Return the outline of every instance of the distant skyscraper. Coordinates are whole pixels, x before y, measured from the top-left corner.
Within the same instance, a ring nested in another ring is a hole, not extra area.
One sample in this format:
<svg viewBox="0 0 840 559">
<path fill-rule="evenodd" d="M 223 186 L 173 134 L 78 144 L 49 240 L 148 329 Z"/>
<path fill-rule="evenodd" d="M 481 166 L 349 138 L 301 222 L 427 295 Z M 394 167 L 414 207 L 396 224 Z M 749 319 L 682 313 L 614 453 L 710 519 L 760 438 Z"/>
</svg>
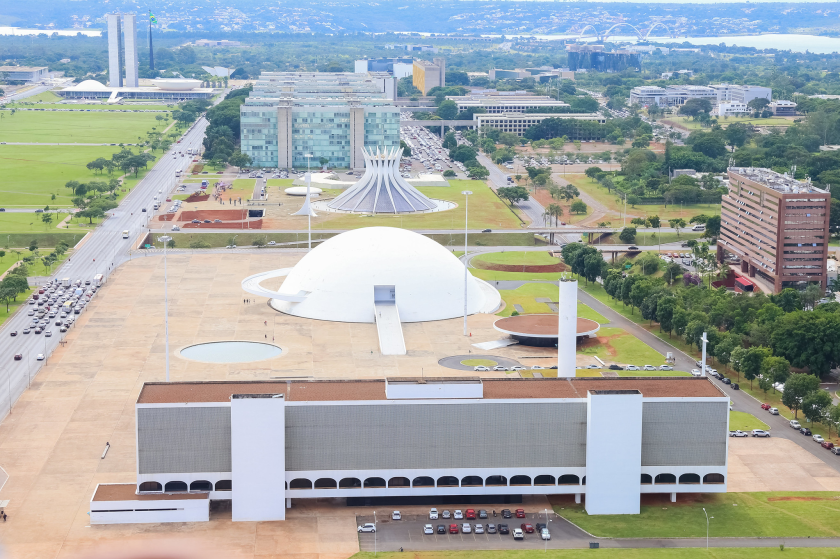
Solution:
<svg viewBox="0 0 840 559">
<path fill-rule="evenodd" d="M 120 20 L 120 14 L 115 13 L 107 15 L 109 63 L 109 85 L 112 87 L 120 87 L 123 85 L 122 76 L 122 36 Z"/>
<path fill-rule="evenodd" d="M 123 14 L 123 24 L 125 51 L 125 64 L 126 72 L 125 87 L 139 87 L 138 63 L 136 14 Z"/>
</svg>

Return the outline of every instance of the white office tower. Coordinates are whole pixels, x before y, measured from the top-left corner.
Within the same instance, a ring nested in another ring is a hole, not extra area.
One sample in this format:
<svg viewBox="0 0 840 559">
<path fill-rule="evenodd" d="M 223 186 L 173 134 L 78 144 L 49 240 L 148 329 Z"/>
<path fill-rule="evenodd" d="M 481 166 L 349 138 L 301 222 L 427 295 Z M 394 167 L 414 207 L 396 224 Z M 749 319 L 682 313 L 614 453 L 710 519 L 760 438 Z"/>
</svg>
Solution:
<svg viewBox="0 0 840 559">
<path fill-rule="evenodd" d="M 136 14 L 123 14 L 123 25 L 125 52 L 125 87 L 139 87 L 137 40 L 136 18 Z"/>
<path fill-rule="evenodd" d="M 576 354 L 577 318 L 577 288 L 578 284 L 576 280 L 561 278 L 559 282 L 558 313 L 558 353 L 557 374 L 558 378 L 566 378 L 575 377 Z"/>
<path fill-rule="evenodd" d="M 430 211 L 437 208 L 437 204 L 420 192 L 400 175 L 399 168 L 402 150 L 399 146 L 387 149 L 362 148 L 365 165 L 365 173 L 359 181 L 332 201 L 328 206 L 334 210 L 364 213 L 389 213 L 394 214 Z"/>
<path fill-rule="evenodd" d="M 108 34 L 109 72 L 109 87 L 122 87 L 122 62 L 121 58 L 122 48 L 122 37 L 120 21 L 120 14 L 116 13 L 106 14 Z"/>
</svg>

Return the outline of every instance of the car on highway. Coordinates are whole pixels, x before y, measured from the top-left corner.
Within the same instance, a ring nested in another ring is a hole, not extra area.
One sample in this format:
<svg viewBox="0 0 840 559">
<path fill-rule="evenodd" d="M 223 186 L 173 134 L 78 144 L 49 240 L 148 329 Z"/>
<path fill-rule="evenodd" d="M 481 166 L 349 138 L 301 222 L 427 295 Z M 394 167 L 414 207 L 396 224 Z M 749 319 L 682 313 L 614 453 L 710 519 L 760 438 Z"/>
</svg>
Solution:
<svg viewBox="0 0 840 559">
<path fill-rule="evenodd" d="M 18 353 L 14 355 L 14 360 L 22 360 L 22 354 Z"/>
<path fill-rule="evenodd" d="M 751 436 L 754 437 L 770 437 L 770 432 L 765 430 L 759 429 L 755 429 L 751 431 Z"/>
<path fill-rule="evenodd" d="M 35 327 L 34 332 L 35 334 L 39 334 L 43 332 L 42 328 L 39 326 L 37 327 Z"/>
<path fill-rule="evenodd" d="M 474 371 L 481 371 L 483 372 L 490 371 L 490 368 L 488 367 L 479 365 L 474 367 Z"/>
<path fill-rule="evenodd" d="M 50 330 L 46 330 L 44 333 L 45 337 L 51 337 L 52 335 L 52 331 Z"/>
<path fill-rule="evenodd" d="M 740 430 L 736 430 L 734 431 L 730 431 L 729 434 L 730 437 L 747 437 L 749 433 Z"/>
<path fill-rule="evenodd" d="M 360 533 L 375 533 L 376 531 L 376 527 L 374 523 L 366 523 L 358 527 L 358 530 L 356 530 Z"/>
<path fill-rule="evenodd" d="M 800 434 L 808 436 L 811 436 L 812 434 L 811 430 L 809 428 L 803 427 L 799 429 Z"/>
<path fill-rule="evenodd" d="M 64 325 L 60 327 L 59 331 L 63 333 L 68 331 L 67 326 L 64 326 Z"/>
<path fill-rule="evenodd" d="M 509 534 L 509 528 L 507 524 L 501 523 L 499 524 L 498 525 L 498 533 L 501 534 Z"/>
<path fill-rule="evenodd" d="M 438 519 L 438 512 L 436 508 L 432 508 L 431 510 L 430 508 L 429 519 L 434 520 Z"/>
<path fill-rule="evenodd" d="M 25 328 L 22 330 L 22 334 L 26 335 L 30 333 L 31 332 L 30 328 Z"/>
<path fill-rule="evenodd" d="M 457 534 L 459 533 L 459 529 L 457 524 L 450 524 L 449 527 L 449 533 L 452 534 Z"/>
<path fill-rule="evenodd" d="M 45 355 L 41 353 L 40 353 L 36 355 L 36 360 L 43 360 L 45 359 Z"/>
<path fill-rule="evenodd" d="M 424 527 L 424 534 L 427 535 L 432 535 L 434 534 L 434 530 L 432 525 L 427 523 Z"/>
<path fill-rule="evenodd" d="M 446 526 L 442 524 L 438 524 L 440 525 L 437 525 L 437 533 L 440 534 L 445 534 L 446 532 Z"/>
<path fill-rule="evenodd" d="M 824 442 L 824 438 L 820 435 L 818 434 L 814 434 L 812 437 L 813 440 L 818 443 L 822 443 Z"/>
<path fill-rule="evenodd" d="M 524 534 L 521 528 L 515 528 L 512 535 L 514 540 L 524 540 Z"/>
<path fill-rule="evenodd" d="M 17 336 L 18 335 L 18 331 L 16 330 L 14 330 L 10 332 L 10 336 L 13 337 Z"/>
</svg>

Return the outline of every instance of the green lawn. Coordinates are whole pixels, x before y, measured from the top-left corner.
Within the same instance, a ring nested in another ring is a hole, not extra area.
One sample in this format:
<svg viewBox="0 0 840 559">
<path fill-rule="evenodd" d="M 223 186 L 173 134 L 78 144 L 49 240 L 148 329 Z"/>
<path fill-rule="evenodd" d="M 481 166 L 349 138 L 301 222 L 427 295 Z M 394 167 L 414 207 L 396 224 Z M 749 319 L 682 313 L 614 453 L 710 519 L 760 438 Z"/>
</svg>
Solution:
<svg viewBox="0 0 840 559">
<path fill-rule="evenodd" d="M 0 126 L 0 141 L 4 142 L 77 143 L 138 143 L 138 137 L 146 138 L 146 134 L 153 126 L 163 131 L 164 125 L 156 121 L 154 117 L 156 113 L 147 113 L 61 112 L 42 112 L 20 111 L 12 115 L 8 111 L 4 111 L 5 115 Z"/>
<path fill-rule="evenodd" d="M 528 232 L 521 233 L 476 233 L 468 235 L 468 246 L 541 246 L 546 245 L 544 241 L 536 238 L 535 234 Z M 464 235 L 455 233 L 441 233 L 439 234 L 426 234 L 426 236 L 434 240 L 447 247 L 464 247 Z M 390 224 L 390 226 L 396 226 L 396 224 Z"/>
<path fill-rule="evenodd" d="M 682 377 L 691 376 L 690 372 L 680 371 L 617 371 L 619 377 Z"/>
<path fill-rule="evenodd" d="M 667 494 L 644 497 L 640 515 L 587 515 L 581 505 L 575 505 L 572 498 L 566 499 L 564 504 L 554 507 L 554 511 L 597 537 L 702 537 L 706 535 L 706 523 L 702 508 L 714 519 L 710 521 L 710 536 L 716 537 L 840 537 L 840 492 L 757 492 L 742 493 L 679 495 L 676 503 L 670 503 Z M 771 553 L 766 548 L 764 554 Z"/>
<path fill-rule="evenodd" d="M 641 366 L 648 364 L 658 366 L 664 363 L 665 357 L 624 330 L 619 328 L 600 328 L 597 334 L 597 340 L 589 339 L 584 346 L 578 348 L 578 353 L 585 355 L 591 355 L 596 356 L 606 362 L 614 362 L 620 364 L 631 364 Z"/>
<path fill-rule="evenodd" d="M 697 548 L 661 548 L 615 549 L 604 548 L 596 551 L 579 549 L 538 551 L 538 549 L 526 550 L 497 550 L 443 551 L 414 551 L 409 548 L 409 556 L 399 552 L 358 552 L 351 559 L 419 559 L 533 559 L 537 557 L 548 559 L 589 559 L 596 556 L 602 559 L 766 559 L 772 554 L 781 553 L 778 549 L 768 548 L 714 548 L 709 549 Z M 830 548 L 805 548 L 785 547 L 782 557 L 789 559 L 825 559 L 837 557 L 837 550 Z"/>
<path fill-rule="evenodd" d="M 4 234 L 15 233 L 51 233 L 71 231 L 76 232 L 82 230 L 86 231 L 91 229 L 88 218 L 70 218 L 67 228 L 58 229 L 57 225 L 65 219 L 69 215 L 65 212 L 57 213 L 51 213 L 53 220 L 48 226 L 43 223 L 41 219 L 42 213 L 33 213 L 4 212 L 0 212 L 0 237 Z M 93 219 L 94 227 L 100 220 Z M 5 239 L 0 238 L 1 242 Z"/>
<path fill-rule="evenodd" d="M 450 210 L 425 214 L 398 216 L 379 215 L 375 216 L 351 215 L 342 215 L 319 224 L 315 227 L 322 229 L 351 229 L 376 225 L 414 229 L 462 229 L 464 225 L 465 211 L 464 196 L 459 193 L 467 188 L 473 192 L 469 200 L 469 228 L 474 229 L 492 228 L 513 229 L 521 227 L 521 222 L 507 205 L 482 181 L 458 180 L 449 180 L 451 187 L 421 187 L 417 189 L 430 198 L 455 202 L 459 206 Z"/>
<path fill-rule="evenodd" d="M 498 366 L 498 362 L 492 360 L 484 359 L 469 359 L 459 362 L 463 365 L 471 367 L 481 366 L 490 367 Z"/>
<path fill-rule="evenodd" d="M 793 125 L 793 119 L 789 119 L 781 117 L 760 118 L 744 117 L 730 117 L 726 118 L 720 117 L 718 123 L 721 127 L 726 128 L 729 124 L 738 123 L 747 123 L 759 126 L 789 126 Z M 675 123 L 690 130 L 701 129 L 701 124 L 690 117 L 678 116 L 673 116 L 663 120 Z"/>
<path fill-rule="evenodd" d="M 481 254 L 473 258 L 473 262 L 485 262 L 491 264 L 516 265 L 549 265 L 561 263 L 561 260 L 548 254 L 548 251 L 542 250 L 540 251 L 513 251 Z"/>
<path fill-rule="evenodd" d="M 753 415 L 745 412 L 734 411 L 730 411 L 730 430 L 735 430 L 750 431 L 754 429 L 769 429 L 768 425 Z"/>
<path fill-rule="evenodd" d="M 555 301 L 558 295 L 557 286 L 549 283 L 530 283 L 525 284 L 514 290 L 499 290 L 502 297 L 506 304 L 505 309 L 497 314 L 504 317 L 510 316 L 514 310 L 514 303 L 523 307 L 523 314 L 545 314 L 553 312 L 547 304 L 536 302 L 535 298 L 548 298 Z M 578 302 L 578 316 L 582 318 L 588 318 L 600 323 L 606 323 L 607 319 L 586 305 Z"/>
<path fill-rule="evenodd" d="M 508 272 L 485 270 L 475 268 L 471 268 L 470 271 L 474 276 L 489 282 L 500 281 L 518 281 L 541 280 L 558 281 L 560 276 L 559 272 L 536 273 Z"/>
<path fill-rule="evenodd" d="M 156 114 L 165 114 L 157 111 L 172 111 L 174 107 L 169 107 L 165 105 L 123 105 L 101 104 L 82 104 L 51 102 L 31 102 L 27 100 L 14 103 L 5 104 L 5 108 L 9 109 L 14 108 L 37 109 L 67 109 L 82 112 L 112 111 L 122 111 L 126 110 L 135 111 L 156 111 Z"/>
</svg>

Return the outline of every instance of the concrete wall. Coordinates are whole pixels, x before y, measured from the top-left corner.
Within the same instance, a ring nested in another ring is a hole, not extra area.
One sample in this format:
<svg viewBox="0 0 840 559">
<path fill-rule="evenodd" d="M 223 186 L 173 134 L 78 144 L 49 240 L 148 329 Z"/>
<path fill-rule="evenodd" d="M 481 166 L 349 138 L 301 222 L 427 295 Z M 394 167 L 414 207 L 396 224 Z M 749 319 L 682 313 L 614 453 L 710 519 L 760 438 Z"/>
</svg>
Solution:
<svg viewBox="0 0 840 559">
<path fill-rule="evenodd" d="M 107 14 L 108 40 L 109 70 L 109 86 L 114 87 L 121 87 L 123 84 L 122 80 L 121 57 L 121 35 L 120 14 Z"/>
<path fill-rule="evenodd" d="M 364 169 L 365 163 L 363 153 L 363 148 L 365 144 L 365 108 L 360 106 L 358 107 L 350 107 L 350 165 L 351 169 Z"/>
<path fill-rule="evenodd" d="M 139 87 L 139 64 L 137 48 L 137 38 L 136 15 L 132 14 L 125 14 L 123 17 L 124 41 L 125 49 L 125 65 L 126 69 L 125 84 L 126 87 Z"/>
<path fill-rule="evenodd" d="M 277 106 L 277 125 L 278 139 L 277 143 L 278 159 L 278 168 L 289 168 L 293 167 L 292 160 L 292 125 L 293 119 L 291 106 Z"/>
</svg>

